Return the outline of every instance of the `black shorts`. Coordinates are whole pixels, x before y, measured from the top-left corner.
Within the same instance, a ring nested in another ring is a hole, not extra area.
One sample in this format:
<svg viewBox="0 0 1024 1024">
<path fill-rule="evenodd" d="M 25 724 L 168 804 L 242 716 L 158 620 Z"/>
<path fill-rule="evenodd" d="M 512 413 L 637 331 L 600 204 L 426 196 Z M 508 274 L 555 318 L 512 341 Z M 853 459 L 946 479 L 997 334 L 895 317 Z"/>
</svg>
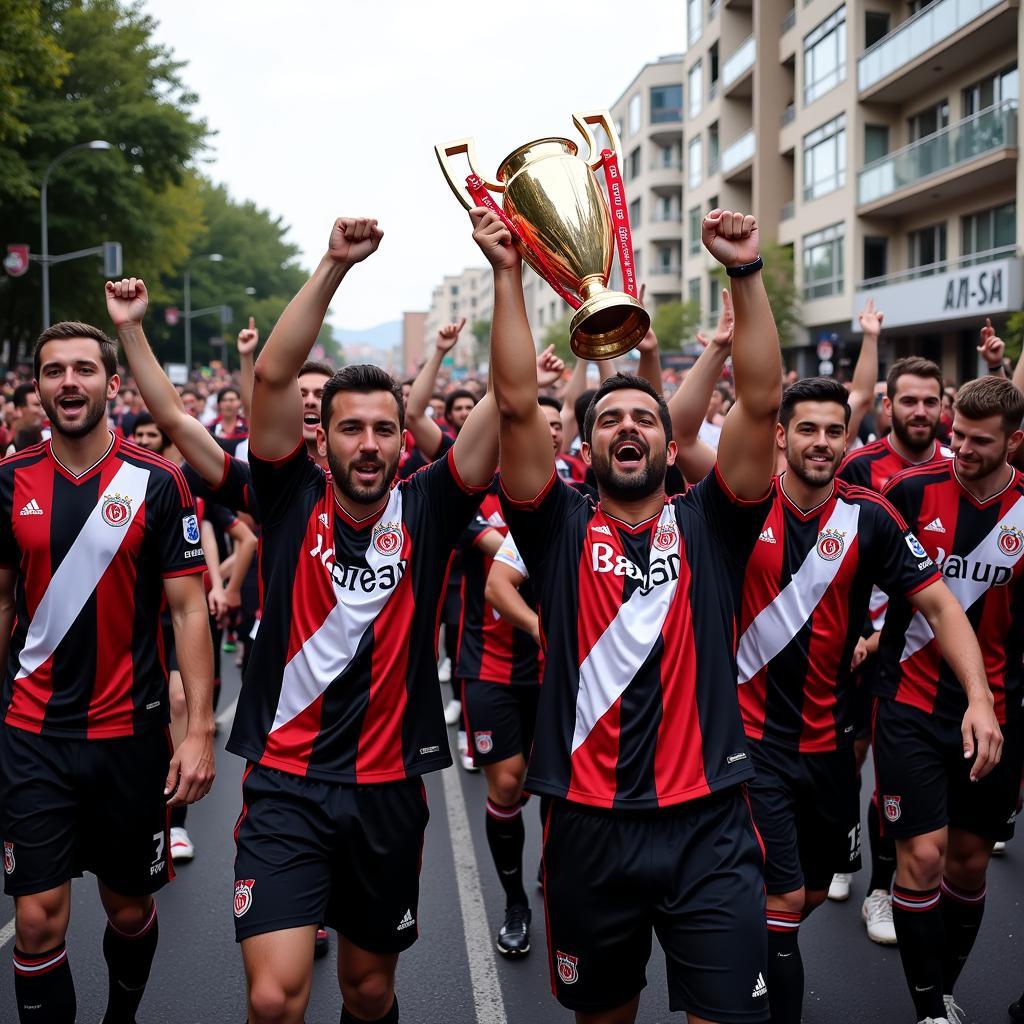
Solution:
<svg viewBox="0 0 1024 1024">
<path fill-rule="evenodd" d="M 533 743 L 540 687 L 536 685 L 510 685 L 467 679 L 463 684 L 462 697 L 463 721 L 474 763 L 479 766 L 495 763 L 517 755 L 528 757 Z"/>
<path fill-rule="evenodd" d="M 853 747 L 833 752 L 809 754 L 782 749 L 777 746 L 748 740 L 757 775 L 748 785 L 752 816 L 765 847 L 765 883 L 768 894 L 779 895 L 805 887 L 812 892 L 827 889 L 834 873 L 858 871 L 861 865 L 860 846 L 859 783 Z"/>
<path fill-rule="evenodd" d="M 726 1024 L 752 1024 L 770 1019 L 764 983 L 767 953 L 762 853 L 742 786 L 662 811 L 632 814 L 588 808 L 554 800 L 548 815 L 544 845 L 545 897 L 552 990 L 563 1007 L 582 1012 L 603 1012 L 627 1003 L 645 987 L 654 930 L 666 954 L 670 1007 Z"/>
<path fill-rule="evenodd" d="M 276 930 L 326 923 L 360 948 L 376 953 L 397 953 L 411 946 L 418 936 L 417 919 L 420 870 L 424 833 L 429 815 L 422 779 L 416 778 L 386 784 L 360 785 L 322 782 L 251 764 L 243 777 L 243 808 L 235 829 L 236 844 L 234 902 L 236 941 Z"/>
<path fill-rule="evenodd" d="M 108 888 L 123 896 L 134 897 L 156 892 L 174 876 L 169 854 L 168 809 L 164 791 L 170 760 L 170 739 L 165 729 L 131 737 L 99 740 L 52 738 L 0 724 L 0 837 L 3 841 L 5 893 L 14 897 L 50 890 L 89 870 Z"/>
<path fill-rule="evenodd" d="M 971 763 L 964 758 L 961 723 L 927 714 L 914 707 L 888 699 L 877 700 L 873 736 L 878 806 L 883 833 L 897 839 L 909 838 L 950 826 L 964 830 L 993 842 L 1011 839 L 1020 784 L 1022 760 L 1021 717 L 1017 711 L 1002 728 L 1004 743 L 1001 760 L 991 772 L 976 783 L 969 780 Z"/>
</svg>

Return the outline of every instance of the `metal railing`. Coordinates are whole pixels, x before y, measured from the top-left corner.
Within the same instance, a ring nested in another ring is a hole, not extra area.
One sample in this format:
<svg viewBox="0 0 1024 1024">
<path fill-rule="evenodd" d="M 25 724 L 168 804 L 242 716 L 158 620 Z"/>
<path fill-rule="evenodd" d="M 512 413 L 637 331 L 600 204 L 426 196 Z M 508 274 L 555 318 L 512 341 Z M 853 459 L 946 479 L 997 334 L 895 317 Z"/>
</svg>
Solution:
<svg viewBox="0 0 1024 1024">
<path fill-rule="evenodd" d="M 682 211 L 671 211 L 667 212 L 656 210 L 650 215 L 650 223 L 678 223 L 682 221 Z"/>
<path fill-rule="evenodd" d="M 794 103 L 790 103 L 784 110 L 781 116 L 781 127 L 785 127 L 794 121 L 796 115 Z"/>
<path fill-rule="evenodd" d="M 985 263 L 1016 256 L 1018 247 L 1014 244 L 967 255 L 959 258 L 920 266 L 874 278 L 866 279 L 857 286 L 857 290 L 874 289 L 898 284 L 942 273 L 951 272 Z"/>
<path fill-rule="evenodd" d="M 753 157 L 756 148 L 754 130 L 750 129 L 732 144 L 724 149 L 721 155 L 721 165 L 723 172 L 728 172 Z"/>
<path fill-rule="evenodd" d="M 784 35 L 795 26 L 796 18 L 796 10 L 795 7 L 788 11 L 782 20 L 781 24 L 780 35 Z"/>
<path fill-rule="evenodd" d="M 858 88 L 863 91 L 892 74 L 965 26 L 987 10 L 996 6 L 1004 0 L 935 0 L 864 51 L 858 59 Z"/>
<path fill-rule="evenodd" d="M 649 171 L 668 170 L 673 170 L 678 171 L 683 169 L 683 162 L 681 157 L 674 157 L 669 160 L 657 160 L 650 162 Z"/>
<path fill-rule="evenodd" d="M 795 216 L 795 203 L 791 201 L 783 205 L 780 212 L 780 221 L 784 222 L 791 219 Z"/>
<path fill-rule="evenodd" d="M 756 58 L 756 44 L 753 35 L 744 40 L 723 64 L 721 77 L 725 88 L 737 80 L 754 65 Z"/>
<path fill-rule="evenodd" d="M 870 203 L 999 148 L 1017 146 L 1017 100 L 1005 100 L 866 165 L 858 174 L 858 204 Z"/>
</svg>

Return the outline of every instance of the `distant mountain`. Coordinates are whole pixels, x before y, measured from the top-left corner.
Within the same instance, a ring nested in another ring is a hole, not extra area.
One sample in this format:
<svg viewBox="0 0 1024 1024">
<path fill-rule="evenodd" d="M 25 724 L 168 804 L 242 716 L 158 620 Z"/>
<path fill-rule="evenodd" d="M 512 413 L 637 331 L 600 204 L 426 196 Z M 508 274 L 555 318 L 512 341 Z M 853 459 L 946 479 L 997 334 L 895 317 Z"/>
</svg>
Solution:
<svg viewBox="0 0 1024 1024">
<path fill-rule="evenodd" d="M 402 324 L 400 320 L 383 323 L 370 328 L 359 330 L 340 328 L 334 327 L 333 336 L 343 349 L 349 349 L 356 346 L 364 346 L 383 351 L 391 350 L 401 344 Z"/>
</svg>

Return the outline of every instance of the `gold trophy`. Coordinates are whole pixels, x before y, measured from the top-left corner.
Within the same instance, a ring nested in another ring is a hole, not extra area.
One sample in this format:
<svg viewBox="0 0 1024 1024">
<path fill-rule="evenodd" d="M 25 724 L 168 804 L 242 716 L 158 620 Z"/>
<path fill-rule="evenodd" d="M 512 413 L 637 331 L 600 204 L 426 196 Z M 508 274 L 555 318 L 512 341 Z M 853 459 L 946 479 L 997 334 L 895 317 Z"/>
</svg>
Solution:
<svg viewBox="0 0 1024 1024">
<path fill-rule="evenodd" d="M 438 161 L 451 189 L 467 210 L 483 205 L 495 210 L 509 227 L 522 258 L 576 310 L 570 324 L 570 345 L 578 357 L 594 360 L 613 358 L 633 349 L 646 335 L 651 318 L 637 298 L 628 216 L 618 163 L 622 156 L 617 133 L 607 111 L 573 114 L 573 121 L 589 146 L 588 159 L 580 158 L 575 141 L 552 136 L 521 145 L 500 163 L 496 182 L 478 172 L 474 142 L 470 137 L 435 146 Z M 608 289 L 613 253 L 617 247 L 628 293 Z M 472 175 L 460 180 L 450 164 L 450 157 L 465 153 Z M 613 148 L 600 155 L 590 125 L 602 126 Z M 613 213 L 609 208 L 595 173 L 604 166 Z M 500 209 L 488 193 L 503 194 Z"/>
</svg>

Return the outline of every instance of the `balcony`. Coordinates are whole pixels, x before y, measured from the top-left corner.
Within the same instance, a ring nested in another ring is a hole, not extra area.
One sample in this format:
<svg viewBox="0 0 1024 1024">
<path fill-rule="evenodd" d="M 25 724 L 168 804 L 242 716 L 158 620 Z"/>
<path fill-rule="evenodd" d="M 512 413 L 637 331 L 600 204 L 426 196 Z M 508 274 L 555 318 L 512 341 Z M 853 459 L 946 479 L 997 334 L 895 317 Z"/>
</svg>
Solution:
<svg viewBox="0 0 1024 1024">
<path fill-rule="evenodd" d="M 869 47 L 858 59 L 858 87 L 861 101 L 871 99 L 881 102 L 898 102 L 926 91 L 937 83 L 936 72 L 945 78 L 988 57 L 992 51 L 1016 39 L 1017 0 L 936 0 Z"/>
<path fill-rule="evenodd" d="M 741 43 L 723 64 L 721 75 L 723 91 L 725 95 L 751 95 L 751 86 L 752 72 L 756 59 L 756 43 L 752 35 Z"/>
<path fill-rule="evenodd" d="M 1015 179 L 1017 163 L 1017 101 L 1009 100 L 984 110 L 865 166 L 858 174 L 858 215 L 902 215 L 957 196 L 979 192 L 997 183 Z"/>
<path fill-rule="evenodd" d="M 681 296 L 682 288 L 682 268 L 679 264 L 666 267 L 659 265 L 654 266 L 641 276 L 648 294 L 660 294 L 673 293 Z"/>
<path fill-rule="evenodd" d="M 799 130 L 795 120 L 795 105 L 791 103 L 785 109 L 780 119 L 781 123 L 779 135 L 779 154 L 785 156 L 792 156 L 796 147 L 799 135 Z"/>
<path fill-rule="evenodd" d="M 711 0 L 708 9 L 708 15 L 707 20 L 709 24 L 716 18 L 719 12 L 719 0 Z"/>
<path fill-rule="evenodd" d="M 680 158 L 675 158 L 670 162 L 656 161 L 652 163 L 643 184 L 661 195 L 667 195 L 678 194 L 683 185 L 683 166 Z"/>
<path fill-rule="evenodd" d="M 647 233 L 647 237 L 652 240 L 663 240 L 678 241 L 682 234 L 682 214 L 678 211 L 667 213 L 657 211 L 649 218 Z"/>
<path fill-rule="evenodd" d="M 780 211 L 780 222 L 784 222 L 791 219 L 795 216 L 795 203 L 791 201 L 783 205 Z"/>
<path fill-rule="evenodd" d="M 857 314 L 869 297 L 874 299 L 880 308 L 884 308 L 886 329 L 892 328 L 939 324 L 962 320 L 975 326 L 981 317 L 1019 310 L 1024 300 L 1024 261 L 1016 255 L 1015 245 L 925 267 L 921 267 L 862 282 L 855 291 L 853 300 L 852 329 L 859 333 Z"/>
<path fill-rule="evenodd" d="M 739 179 L 750 176 L 750 168 L 756 147 L 755 132 L 751 129 L 721 152 L 721 165 L 723 177 L 727 180 Z"/>
</svg>

